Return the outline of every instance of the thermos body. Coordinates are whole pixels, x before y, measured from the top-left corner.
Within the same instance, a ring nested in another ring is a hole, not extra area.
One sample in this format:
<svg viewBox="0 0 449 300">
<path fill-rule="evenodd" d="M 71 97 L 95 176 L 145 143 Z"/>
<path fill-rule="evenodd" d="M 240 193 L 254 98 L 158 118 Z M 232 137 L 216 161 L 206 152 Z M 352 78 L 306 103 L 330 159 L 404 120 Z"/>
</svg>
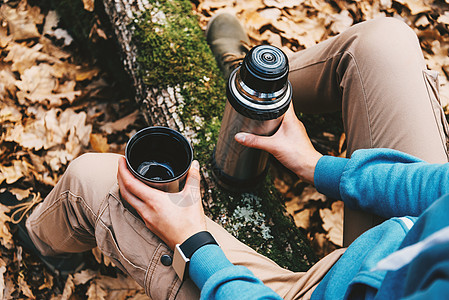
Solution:
<svg viewBox="0 0 449 300">
<path fill-rule="evenodd" d="M 275 133 L 281 124 L 284 114 L 290 104 L 292 91 L 291 86 L 287 79 L 288 73 L 288 63 L 285 54 L 276 47 L 263 45 L 253 48 L 245 58 L 243 65 L 231 73 L 227 86 L 227 100 L 213 160 L 214 166 L 214 174 L 219 184 L 228 189 L 238 191 L 247 190 L 255 187 L 266 175 L 269 154 L 262 150 L 246 147 L 235 141 L 234 137 L 237 132 L 245 132 L 265 136 L 269 136 Z M 269 62 L 264 61 L 264 54 Z"/>
<path fill-rule="evenodd" d="M 223 118 L 223 125 L 221 129 L 215 152 L 215 161 L 217 166 L 219 166 L 223 173 L 233 177 L 236 181 L 247 180 L 260 177 L 265 170 L 267 165 L 268 153 L 257 149 L 245 147 L 235 141 L 234 137 L 237 132 L 246 132 L 261 135 L 271 135 L 276 132 L 283 117 L 280 117 L 273 120 L 266 121 L 254 120 L 243 116 L 236 112 L 231 105 L 227 102 Z"/>
</svg>

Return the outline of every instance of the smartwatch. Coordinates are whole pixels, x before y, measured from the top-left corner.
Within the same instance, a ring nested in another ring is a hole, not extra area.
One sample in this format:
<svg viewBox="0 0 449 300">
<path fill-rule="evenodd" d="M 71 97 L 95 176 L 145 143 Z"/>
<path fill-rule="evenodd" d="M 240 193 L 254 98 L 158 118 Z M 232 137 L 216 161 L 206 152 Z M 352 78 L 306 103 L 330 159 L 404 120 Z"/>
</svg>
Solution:
<svg viewBox="0 0 449 300">
<path fill-rule="evenodd" d="M 173 267 L 176 273 L 181 280 L 187 279 L 189 275 L 189 265 L 190 259 L 195 252 L 204 245 L 213 244 L 219 245 L 214 238 L 209 232 L 205 231 L 201 231 L 193 235 L 181 244 L 176 244 L 174 251 L 173 262 Z"/>
</svg>

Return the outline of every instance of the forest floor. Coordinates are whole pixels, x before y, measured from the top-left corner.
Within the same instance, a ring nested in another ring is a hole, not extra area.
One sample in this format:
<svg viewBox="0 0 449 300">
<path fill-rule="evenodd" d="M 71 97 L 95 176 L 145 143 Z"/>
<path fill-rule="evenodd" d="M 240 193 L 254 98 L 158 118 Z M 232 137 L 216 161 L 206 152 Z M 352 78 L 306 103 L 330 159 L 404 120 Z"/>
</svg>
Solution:
<svg viewBox="0 0 449 300">
<path fill-rule="evenodd" d="M 65 29 L 59 27 L 57 14 L 53 11 L 43 11 L 22 1 L 8 1 L 0 6 L 0 193 L 8 191 L 24 202 L 31 200 L 39 201 L 51 190 L 71 160 L 88 151 L 124 153 L 124 147 L 129 137 L 145 124 L 136 104 L 121 93 L 119 85 L 111 80 L 111 76 L 79 54 L 76 43 Z M 440 73 L 440 91 L 442 104 L 445 108 L 449 101 L 449 1 L 384 0 L 380 1 L 310 0 L 250 0 L 198 0 L 193 5 L 203 29 L 214 14 L 224 11 L 236 14 L 254 45 L 264 43 L 276 45 L 287 53 L 299 51 L 337 34 L 356 23 L 381 16 L 391 16 L 402 20 L 415 30 L 419 38 L 428 67 Z M 15 226 L 6 206 L 0 205 L 0 299 L 147 299 L 142 289 L 131 279 L 113 267 L 107 257 L 102 256 L 98 249 L 85 254 L 88 268 L 67 278 L 50 273 L 36 257 L 20 246 L 14 236 Z M 314 187 L 299 180 L 275 161 L 271 170 L 276 186 L 286 199 L 286 207 L 298 226 L 308 237 L 319 258 L 341 246 L 343 203 L 331 200 L 316 191 Z M 345 157 L 344 136 L 340 119 L 334 115 L 307 117 L 303 120 L 317 149 L 326 154 Z M 97 38 L 108 38 L 96 27 L 91 29 Z M 84 0 L 87 9 L 94 0 Z"/>
</svg>

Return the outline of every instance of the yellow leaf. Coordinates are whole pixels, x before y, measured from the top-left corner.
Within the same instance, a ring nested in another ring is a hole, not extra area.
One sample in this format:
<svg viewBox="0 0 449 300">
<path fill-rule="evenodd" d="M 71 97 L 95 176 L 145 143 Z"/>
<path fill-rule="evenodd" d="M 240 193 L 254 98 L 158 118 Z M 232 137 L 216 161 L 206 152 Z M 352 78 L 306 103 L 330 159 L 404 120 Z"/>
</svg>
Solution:
<svg viewBox="0 0 449 300">
<path fill-rule="evenodd" d="M 108 139 L 101 134 L 95 133 L 90 135 L 90 143 L 94 151 L 99 152 L 106 153 L 104 152 L 109 152 L 109 145 L 107 141 L 107 140 Z"/>
<path fill-rule="evenodd" d="M 94 77 L 98 75 L 99 71 L 99 69 L 95 68 L 91 69 L 82 69 L 76 70 L 76 75 L 75 80 L 78 81 L 90 80 Z"/>
<path fill-rule="evenodd" d="M 92 12 L 94 11 L 94 0 L 83 0 L 84 8 L 86 10 Z"/>
<path fill-rule="evenodd" d="M 246 14 L 246 23 L 249 27 L 250 30 L 260 30 L 260 28 L 271 23 L 271 21 L 270 20 L 263 17 L 256 11 L 252 11 Z"/>
<path fill-rule="evenodd" d="M 47 289 L 51 289 L 53 286 L 53 276 L 49 274 L 45 269 L 44 272 L 44 283 L 39 286 L 39 290 Z"/>
</svg>

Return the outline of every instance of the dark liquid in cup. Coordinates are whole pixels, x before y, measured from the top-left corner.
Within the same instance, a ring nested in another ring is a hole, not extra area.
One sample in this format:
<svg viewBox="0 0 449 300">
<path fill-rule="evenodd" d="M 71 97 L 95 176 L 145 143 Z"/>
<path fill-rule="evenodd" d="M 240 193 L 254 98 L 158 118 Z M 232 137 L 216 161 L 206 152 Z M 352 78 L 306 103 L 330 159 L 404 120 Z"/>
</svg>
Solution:
<svg viewBox="0 0 449 300">
<path fill-rule="evenodd" d="M 141 175 L 149 179 L 161 181 L 159 180 L 167 180 L 175 177 L 175 174 L 169 162 L 146 161 L 141 163 L 137 169 L 137 172 Z"/>
<path fill-rule="evenodd" d="M 178 132 L 166 127 L 148 127 L 141 130 L 134 135 L 127 144 L 125 154 L 128 168 L 135 177 L 154 188 L 169 192 L 179 192 L 184 186 L 186 178 L 193 156 L 193 150 L 188 140 Z"/>
</svg>

